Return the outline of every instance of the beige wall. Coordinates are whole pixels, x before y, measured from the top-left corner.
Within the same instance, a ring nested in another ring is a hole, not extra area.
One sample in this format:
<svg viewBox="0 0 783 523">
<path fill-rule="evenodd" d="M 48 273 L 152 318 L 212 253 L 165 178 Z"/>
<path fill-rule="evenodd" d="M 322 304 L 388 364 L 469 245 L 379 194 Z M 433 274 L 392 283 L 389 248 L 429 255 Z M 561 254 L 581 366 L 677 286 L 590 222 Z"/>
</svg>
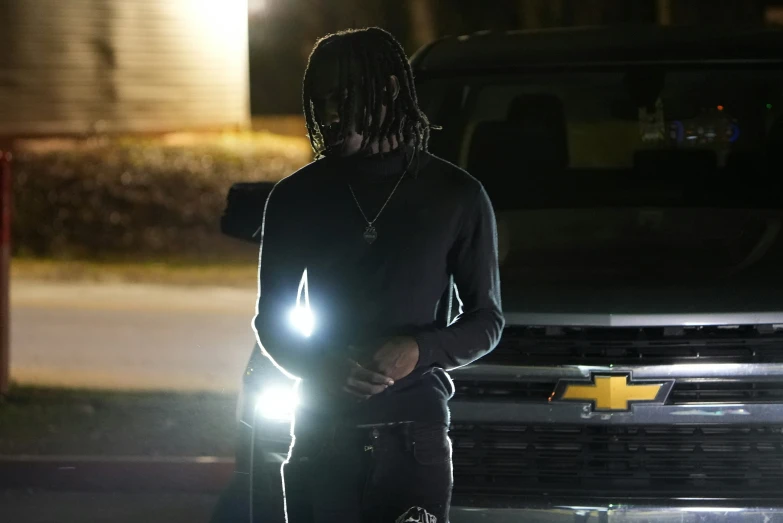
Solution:
<svg viewBox="0 0 783 523">
<path fill-rule="evenodd" d="M 249 126 L 250 115 L 248 99 L 247 0 L 0 0 L 0 18 L 3 30 L 0 34 L 0 135 L 81 133 L 88 132 L 160 132 L 174 130 Z"/>
</svg>

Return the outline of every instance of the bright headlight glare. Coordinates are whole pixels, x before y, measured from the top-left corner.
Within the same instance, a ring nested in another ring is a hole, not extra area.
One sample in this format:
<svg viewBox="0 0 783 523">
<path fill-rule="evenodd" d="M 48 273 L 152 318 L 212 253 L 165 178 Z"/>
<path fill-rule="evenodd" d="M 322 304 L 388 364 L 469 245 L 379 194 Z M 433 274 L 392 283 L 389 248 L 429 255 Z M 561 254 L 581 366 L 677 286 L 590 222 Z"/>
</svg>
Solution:
<svg viewBox="0 0 783 523">
<path fill-rule="evenodd" d="M 302 275 L 298 288 L 295 306 L 290 313 L 289 318 L 291 324 L 295 330 L 305 337 L 311 336 L 314 326 L 314 318 L 310 308 L 309 292 L 308 275 L 306 267 Z"/>
<path fill-rule="evenodd" d="M 298 332 L 305 337 L 311 336 L 314 328 L 314 318 L 312 313 L 309 308 L 297 306 L 290 311 L 289 320 L 293 328 Z"/>
<path fill-rule="evenodd" d="M 298 403 L 298 396 L 296 387 L 293 385 L 272 385 L 263 389 L 259 395 L 256 404 L 256 408 L 259 415 L 268 420 L 275 421 L 288 422 L 292 420 Z"/>
</svg>

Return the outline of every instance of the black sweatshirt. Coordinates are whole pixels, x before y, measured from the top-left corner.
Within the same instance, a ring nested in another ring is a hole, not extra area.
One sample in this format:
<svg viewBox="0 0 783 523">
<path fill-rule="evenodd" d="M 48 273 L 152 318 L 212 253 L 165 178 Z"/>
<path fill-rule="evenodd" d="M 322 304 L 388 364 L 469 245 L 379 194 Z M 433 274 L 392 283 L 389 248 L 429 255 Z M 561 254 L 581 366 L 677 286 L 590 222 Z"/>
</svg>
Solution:
<svg viewBox="0 0 783 523">
<path fill-rule="evenodd" d="M 497 344 L 503 328 L 497 254 L 497 236 L 493 208 L 482 185 L 463 170 L 426 152 L 414 153 L 409 147 L 379 156 L 319 159 L 279 182 L 266 201 L 261 248 L 258 304 L 254 325 L 261 348 L 285 371 L 303 379 L 300 389 L 301 407 L 312 418 L 336 419 L 357 424 L 408 421 L 448 422 L 447 401 L 453 393 L 453 385 L 445 371 L 471 363 L 491 351 Z M 349 354 L 348 346 L 374 348 L 380 338 L 409 334 L 419 342 L 420 359 L 414 372 L 383 392 L 364 401 L 326 395 L 307 378 L 319 375 L 319 356 L 329 353 Z M 296 304 L 304 269 L 307 273 L 310 309 L 315 320 L 312 335 L 305 337 L 293 327 L 288 316 Z M 362 237 L 367 225 L 349 188 L 350 184 L 365 215 L 372 221 L 401 177 L 402 181 L 375 223 L 377 238 L 371 245 Z M 443 321 L 452 276 L 464 312 L 449 326 Z"/>
</svg>

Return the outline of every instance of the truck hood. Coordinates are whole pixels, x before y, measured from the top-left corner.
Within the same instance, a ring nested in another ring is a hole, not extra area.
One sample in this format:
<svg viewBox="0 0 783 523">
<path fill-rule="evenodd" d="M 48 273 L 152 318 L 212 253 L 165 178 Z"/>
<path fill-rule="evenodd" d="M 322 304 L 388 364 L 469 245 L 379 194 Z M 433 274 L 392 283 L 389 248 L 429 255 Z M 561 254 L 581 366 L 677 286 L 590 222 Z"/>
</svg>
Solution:
<svg viewBox="0 0 783 523">
<path fill-rule="evenodd" d="M 555 209 L 498 212 L 497 219 L 504 310 L 509 324 L 586 325 L 662 325 L 745 323 L 751 320 L 755 323 L 783 323 L 783 214 L 780 210 L 752 209 L 615 208 L 611 209 Z"/>
</svg>

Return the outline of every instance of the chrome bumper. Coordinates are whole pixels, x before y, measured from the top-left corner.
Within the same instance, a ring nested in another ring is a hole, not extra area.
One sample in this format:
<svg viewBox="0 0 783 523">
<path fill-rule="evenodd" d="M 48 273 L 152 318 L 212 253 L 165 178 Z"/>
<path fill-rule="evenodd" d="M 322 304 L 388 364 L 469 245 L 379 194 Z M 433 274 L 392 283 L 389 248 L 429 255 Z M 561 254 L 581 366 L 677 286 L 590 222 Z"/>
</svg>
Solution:
<svg viewBox="0 0 783 523">
<path fill-rule="evenodd" d="M 503 502 L 489 503 L 485 500 L 456 498 L 451 508 L 449 523 L 687 523 L 783 523 L 783 494 L 779 500 L 750 500 L 741 502 L 720 500 L 662 500 L 631 503 L 624 499 L 622 504 L 579 504 L 563 502 L 545 504 L 545 500 L 507 500 Z M 287 455 L 279 450 L 282 445 L 278 442 L 273 450 L 264 449 L 262 461 L 267 465 L 271 480 L 267 485 L 276 485 L 274 496 L 281 484 L 279 469 Z"/>
<path fill-rule="evenodd" d="M 552 506 L 548 508 L 476 508 L 465 506 L 452 506 L 450 514 L 450 523 L 525 523 L 529 522 L 552 523 L 755 523 L 772 523 L 783 522 L 783 508 L 745 507 L 728 505 L 722 506 L 711 506 L 702 502 L 694 502 L 683 507 L 614 505 L 588 507 L 570 506 Z"/>
</svg>

